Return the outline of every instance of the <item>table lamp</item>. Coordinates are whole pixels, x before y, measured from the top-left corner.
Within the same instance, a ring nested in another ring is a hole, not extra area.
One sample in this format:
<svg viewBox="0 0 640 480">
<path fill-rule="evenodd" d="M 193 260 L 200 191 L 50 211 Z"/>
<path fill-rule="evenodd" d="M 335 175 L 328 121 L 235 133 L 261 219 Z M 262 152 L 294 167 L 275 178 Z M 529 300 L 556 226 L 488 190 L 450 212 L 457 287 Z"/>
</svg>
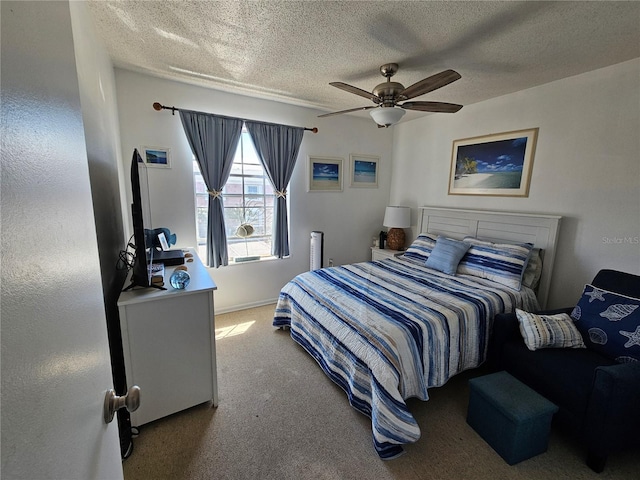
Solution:
<svg viewBox="0 0 640 480">
<path fill-rule="evenodd" d="M 405 233 L 403 229 L 410 227 L 410 208 L 402 206 L 387 206 L 385 212 L 383 226 L 390 228 L 387 233 L 387 245 L 389 249 L 396 250 L 400 250 L 404 249 L 405 241 Z"/>
</svg>

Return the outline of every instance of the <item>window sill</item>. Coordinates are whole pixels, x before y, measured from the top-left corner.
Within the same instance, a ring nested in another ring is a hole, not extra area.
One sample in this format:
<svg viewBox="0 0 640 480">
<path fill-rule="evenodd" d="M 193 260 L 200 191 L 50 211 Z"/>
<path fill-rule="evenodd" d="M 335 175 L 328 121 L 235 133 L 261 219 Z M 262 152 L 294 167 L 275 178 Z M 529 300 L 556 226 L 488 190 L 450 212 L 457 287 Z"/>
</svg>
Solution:
<svg viewBox="0 0 640 480">
<path fill-rule="evenodd" d="M 278 260 L 278 258 L 274 256 L 266 256 L 262 257 L 256 256 L 249 256 L 248 258 L 256 258 L 250 260 L 238 261 L 230 260 L 228 266 L 242 265 L 249 264 L 258 263 L 266 261 Z M 204 264 L 206 257 L 206 245 L 199 245 L 197 251 Z M 248 257 L 239 257 L 242 258 L 246 258 Z M 212 266 L 207 268 L 213 268 Z"/>
<path fill-rule="evenodd" d="M 268 261 L 278 260 L 278 258 L 274 256 L 267 257 L 240 257 L 245 259 L 239 261 L 235 260 L 230 260 L 228 266 L 236 265 L 240 265 L 253 264 Z"/>
</svg>

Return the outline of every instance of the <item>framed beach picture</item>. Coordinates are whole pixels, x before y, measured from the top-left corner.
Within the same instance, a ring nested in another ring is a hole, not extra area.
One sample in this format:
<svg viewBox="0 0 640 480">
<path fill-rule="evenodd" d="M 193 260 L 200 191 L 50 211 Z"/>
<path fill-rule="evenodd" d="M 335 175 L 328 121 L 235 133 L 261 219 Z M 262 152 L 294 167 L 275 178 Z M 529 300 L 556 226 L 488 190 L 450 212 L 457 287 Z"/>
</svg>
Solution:
<svg viewBox="0 0 640 480">
<path fill-rule="evenodd" d="M 336 157 L 327 157 L 309 156 L 308 169 L 308 191 L 319 191 L 323 192 L 334 191 L 343 191 L 343 159 Z"/>
<path fill-rule="evenodd" d="M 143 147 L 143 158 L 147 166 L 165 168 L 170 168 L 170 149 L 161 147 Z"/>
<path fill-rule="evenodd" d="M 351 187 L 361 187 L 378 188 L 378 163 L 380 159 L 379 157 L 370 155 L 352 154 L 350 156 L 351 172 Z"/>
<path fill-rule="evenodd" d="M 453 149 L 448 194 L 453 195 L 479 195 L 527 197 L 529 193 L 530 178 L 533 164 L 538 128 L 533 128 L 458 140 L 453 141 Z"/>
</svg>

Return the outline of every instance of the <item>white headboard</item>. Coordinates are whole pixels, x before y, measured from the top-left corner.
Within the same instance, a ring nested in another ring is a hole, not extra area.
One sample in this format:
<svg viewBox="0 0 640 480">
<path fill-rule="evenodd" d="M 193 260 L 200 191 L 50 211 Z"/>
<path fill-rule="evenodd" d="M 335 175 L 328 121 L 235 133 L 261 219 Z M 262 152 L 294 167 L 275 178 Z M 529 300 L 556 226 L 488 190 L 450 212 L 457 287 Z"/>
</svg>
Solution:
<svg viewBox="0 0 640 480">
<path fill-rule="evenodd" d="M 495 242 L 510 243 L 531 243 L 537 248 L 542 249 L 543 257 L 543 269 L 537 291 L 537 295 L 541 309 L 546 307 L 555 256 L 561 216 L 490 211 L 432 207 L 420 207 L 418 218 L 418 232 L 436 234 L 458 239 L 468 236 Z"/>
</svg>

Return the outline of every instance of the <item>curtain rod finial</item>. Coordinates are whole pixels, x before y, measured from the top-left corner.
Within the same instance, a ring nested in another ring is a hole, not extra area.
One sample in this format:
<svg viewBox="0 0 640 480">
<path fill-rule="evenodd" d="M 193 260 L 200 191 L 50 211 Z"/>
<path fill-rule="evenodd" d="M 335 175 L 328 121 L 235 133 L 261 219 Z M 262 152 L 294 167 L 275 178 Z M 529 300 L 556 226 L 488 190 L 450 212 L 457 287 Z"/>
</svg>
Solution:
<svg viewBox="0 0 640 480">
<path fill-rule="evenodd" d="M 314 134 L 318 132 L 318 128 L 317 127 L 314 127 L 313 126 L 312 131 Z"/>
<path fill-rule="evenodd" d="M 161 111 L 163 107 L 159 102 L 154 102 L 153 104 L 153 108 L 157 111 Z"/>
</svg>

